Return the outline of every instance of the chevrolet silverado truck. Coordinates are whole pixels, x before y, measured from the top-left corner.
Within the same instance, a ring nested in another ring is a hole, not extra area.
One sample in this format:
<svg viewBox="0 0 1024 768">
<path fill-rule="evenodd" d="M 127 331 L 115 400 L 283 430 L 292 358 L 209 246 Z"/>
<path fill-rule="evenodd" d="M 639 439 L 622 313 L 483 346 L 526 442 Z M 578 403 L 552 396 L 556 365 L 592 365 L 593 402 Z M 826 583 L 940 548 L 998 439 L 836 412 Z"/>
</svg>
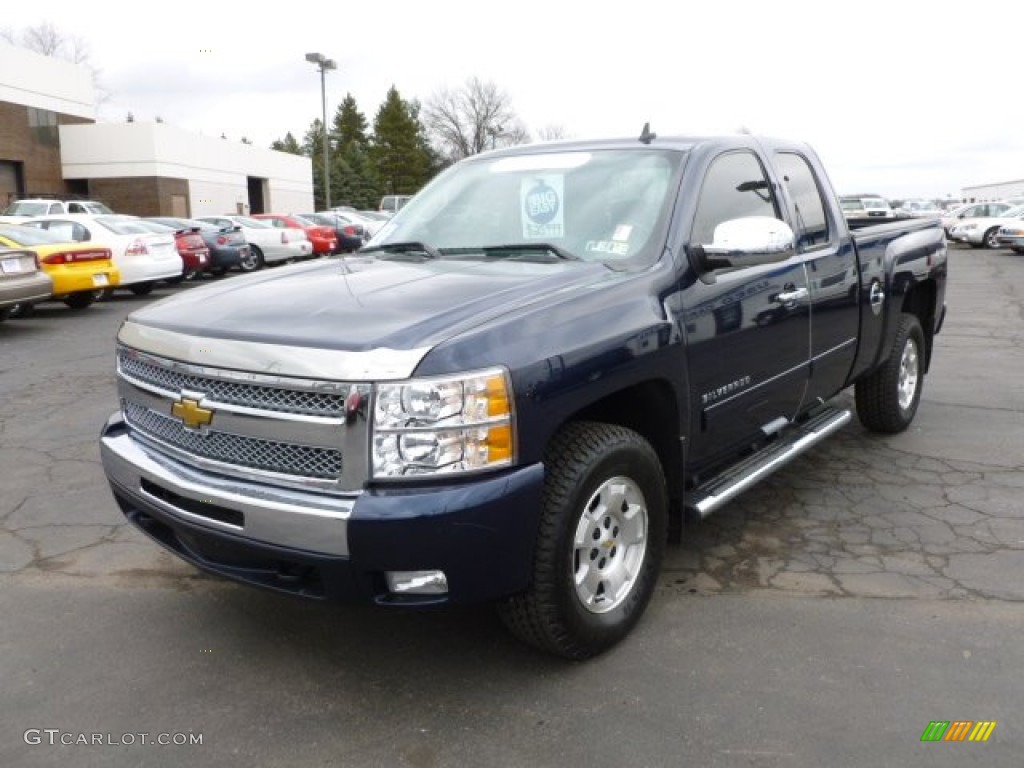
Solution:
<svg viewBox="0 0 1024 768">
<path fill-rule="evenodd" d="M 869 430 L 895 434 L 911 425 L 945 311 L 946 249 L 938 221 L 902 220 L 851 231 L 816 154 L 802 143 L 747 136 L 660 139 L 646 129 L 638 139 L 532 145 L 490 152 L 460 162 L 433 180 L 355 255 L 242 277 L 179 294 L 131 313 L 118 331 L 116 349 L 119 408 L 101 431 L 101 456 L 115 499 L 129 521 L 172 552 L 205 571 L 276 591 L 316 599 L 360 599 L 403 610 L 492 600 L 512 633 L 542 650 L 577 660 L 597 654 L 626 636 L 653 595 L 672 513 L 702 519 L 851 420 L 842 391 L 853 386 L 858 417 Z"/>
</svg>

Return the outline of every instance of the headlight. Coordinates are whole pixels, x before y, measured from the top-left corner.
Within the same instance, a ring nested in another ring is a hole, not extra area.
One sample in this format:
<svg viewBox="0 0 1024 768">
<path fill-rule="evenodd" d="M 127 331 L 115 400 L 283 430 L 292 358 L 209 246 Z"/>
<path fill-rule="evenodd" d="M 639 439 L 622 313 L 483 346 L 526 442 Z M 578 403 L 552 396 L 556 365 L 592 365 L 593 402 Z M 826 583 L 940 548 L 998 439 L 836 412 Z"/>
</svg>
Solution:
<svg viewBox="0 0 1024 768">
<path fill-rule="evenodd" d="M 502 369 L 491 369 L 457 376 L 418 379 L 377 385 L 372 428 L 372 474 L 375 479 L 468 472 L 508 465 L 514 461 L 513 398 L 508 373 Z"/>
</svg>

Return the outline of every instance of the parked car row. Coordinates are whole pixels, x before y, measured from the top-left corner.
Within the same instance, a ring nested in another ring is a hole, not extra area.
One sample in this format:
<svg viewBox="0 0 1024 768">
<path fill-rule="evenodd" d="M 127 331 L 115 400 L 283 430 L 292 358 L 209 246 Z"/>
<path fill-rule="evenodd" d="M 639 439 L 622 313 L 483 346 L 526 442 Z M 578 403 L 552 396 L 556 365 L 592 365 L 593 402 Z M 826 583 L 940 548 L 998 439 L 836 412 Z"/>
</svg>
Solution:
<svg viewBox="0 0 1024 768">
<path fill-rule="evenodd" d="M 973 208 L 984 208 L 982 215 L 970 216 L 958 216 L 954 219 L 955 223 L 947 230 L 949 239 L 967 244 L 975 248 L 996 248 L 1007 246 L 1020 253 L 1021 244 L 1013 241 L 1012 233 L 1020 227 L 1024 218 L 1024 205 L 1008 207 L 1002 203 L 988 203 Z M 947 221 L 943 220 L 944 227 Z"/>
<path fill-rule="evenodd" d="M 205 273 L 220 276 L 232 269 L 250 273 L 270 264 L 354 251 L 361 247 L 368 235 L 358 215 L 331 211 L 304 216 L 276 214 L 205 216 L 194 219 L 168 216 L 142 217 L 111 213 L 70 213 L 62 201 L 19 201 L 18 213 L 0 221 L 0 270 L 0 320 L 12 312 L 27 312 L 37 302 L 53 299 L 62 301 L 73 309 L 82 309 L 120 287 L 145 296 L 161 281 L 178 282 Z M 50 213 L 57 204 L 65 209 Z M 89 201 L 75 201 L 77 207 Z"/>
</svg>

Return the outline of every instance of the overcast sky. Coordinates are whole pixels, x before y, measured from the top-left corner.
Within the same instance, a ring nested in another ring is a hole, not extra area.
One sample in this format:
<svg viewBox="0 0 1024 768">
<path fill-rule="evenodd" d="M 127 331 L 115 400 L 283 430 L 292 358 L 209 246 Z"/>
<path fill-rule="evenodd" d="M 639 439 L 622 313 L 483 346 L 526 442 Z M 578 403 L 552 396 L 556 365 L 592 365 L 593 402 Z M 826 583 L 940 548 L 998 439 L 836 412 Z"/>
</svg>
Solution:
<svg viewBox="0 0 1024 768">
<path fill-rule="evenodd" d="M 319 74 L 304 53 L 320 51 L 339 64 L 327 77 L 328 118 L 349 91 L 370 122 L 392 83 L 406 99 L 426 100 L 441 87 L 457 87 L 474 74 L 503 88 L 529 130 L 558 124 L 573 138 L 635 135 L 647 120 L 659 134 L 731 133 L 744 126 L 754 133 L 805 139 L 818 150 L 839 192 L 876 192 L 892 197 L 959 197 L 961 187 L 1024 179 L 1024 105 L 1017 82 L 1024 25 L 1024 2 L 1001 0 L 953 10 L 944 4 L 903 0 L 835 4 L 821 0 L 696 0 L 689 3 L 526 0 L 504 3 L 455 0 L 400 0 L 260 6 L 210 0 L 109 6 L 75 0 L 19 4 L 18 12 L 0 23 L 17 29 L 46 19 L 86 41 L 109 98 L 100 108 L 100 120 L 121 121 L 130 110 L 140 122 L 155 119 L 208 135 L 246 136 L 262 147 L 291 130 L 299 139 L 321 110 Z"/>
</svg>

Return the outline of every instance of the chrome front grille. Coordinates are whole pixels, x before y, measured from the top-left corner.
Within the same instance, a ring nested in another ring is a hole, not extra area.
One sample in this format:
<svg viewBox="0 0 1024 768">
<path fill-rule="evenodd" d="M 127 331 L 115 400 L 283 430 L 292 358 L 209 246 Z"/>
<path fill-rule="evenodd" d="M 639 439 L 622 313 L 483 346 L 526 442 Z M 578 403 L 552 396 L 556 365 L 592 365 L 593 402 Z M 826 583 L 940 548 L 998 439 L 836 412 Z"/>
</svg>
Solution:
<svg viewBox="0 0 1024 768">
<path fill-rule="evenodd" d="M 262 410 L 311 415 L 341 417 L 345 411 L 345 396 L 338 393 L 315 392 L 251 384 L 190 373 L 180 367 L 164 367 L 121 348 L 118 353 L 118 368 L 129 377 L 165 390 L 176 392 L 184 390 L 202 392 L 211 400 L 226 404 L 240 405 Z"/>
<path fill-rule="evenodd" d="M 300 477 L 327 479 L 337 479 L 342 473 L 341 450 L 277 442 L 212 431 L 206 434 L 186 429 L 179 420 L 163 415 L 136 403 L 124 402 L 124 416 L 129 426 L 145 437 L 149 437 L 195 456 L 227 464 Z"/>
<path fill-rule="evenodd" d="M 370 384 L 271 376 L 170 360 L 122 346 L 117 350 L 118 386 L 123 415 L 132 435 L 152 451 L 219 475 L 273 485 L 334 493 L 359 492 L 364 486 L 368 476 L 369 432 L 367 418 L 372 393 Z M 203 419 L 192 420 L 199 413 Z"/>
</svg>

